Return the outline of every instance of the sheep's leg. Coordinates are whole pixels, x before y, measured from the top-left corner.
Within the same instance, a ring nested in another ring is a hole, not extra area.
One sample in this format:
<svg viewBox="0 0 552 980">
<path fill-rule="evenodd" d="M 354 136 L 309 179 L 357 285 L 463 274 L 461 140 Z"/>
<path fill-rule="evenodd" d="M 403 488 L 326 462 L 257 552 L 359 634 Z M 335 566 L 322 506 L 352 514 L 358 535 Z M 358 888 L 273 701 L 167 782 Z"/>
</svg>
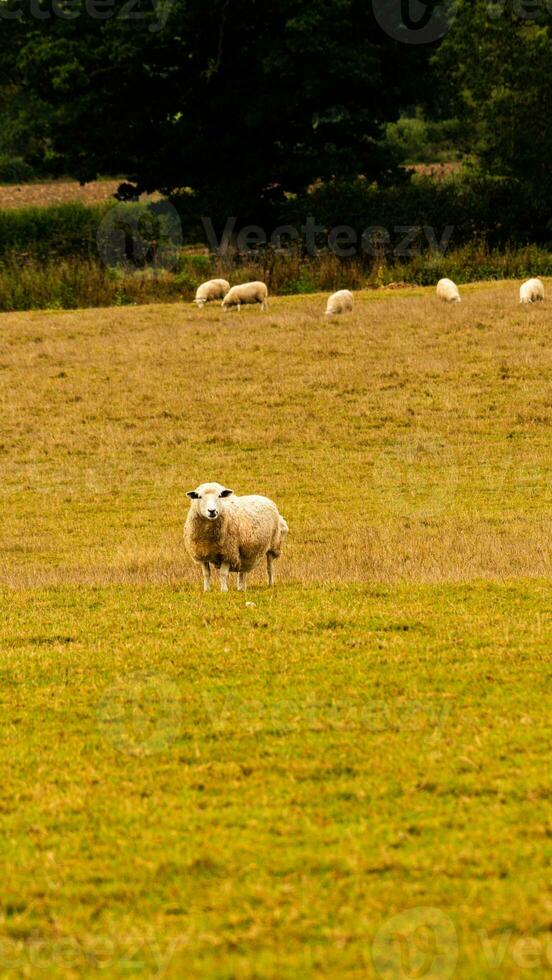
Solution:
<svg viewBox="0 0 552 980">
<path fill-rule="evenodd" d="M 268 304 L 266 300 L 263 300 L 261 304 L 261 309 L 262 311 L 266 311 Z"/>
<path fill-rule="evenodd" d="M 203 581 L 204 591 L 207 592 L 210 590 L 211 579 L 210 574 L 210 566 L 208 562 L 202 562 L 203 577 Z"/>
<path fill-rule="evenodd" d="M 237 311 L 240 312 L 241 312 L 241 303 L 238 302 L 237 305 Z"/>
<path fill-rule="evenodd" d="M 271 553 L 267 553 L 267 567 L 268 583 L 269 587 L 272 587 L 274 583 L 274 570 L 273 565 L 274 561 L 274 557 Z"/>
<path fill-rule="evenodd" d="M 246 572 L 239 572 L 238 574 L 237 587 L 239 591 L 246 591 L 247 584 L 246 583 Z"/>
<path fill-rule="evenodd" d="M 230 564 L 227 562 L 223 562 L 220 567 L 220 586 L 222 592 L 228 592 L 228 577 L 230 569 Z"/>
</svg>

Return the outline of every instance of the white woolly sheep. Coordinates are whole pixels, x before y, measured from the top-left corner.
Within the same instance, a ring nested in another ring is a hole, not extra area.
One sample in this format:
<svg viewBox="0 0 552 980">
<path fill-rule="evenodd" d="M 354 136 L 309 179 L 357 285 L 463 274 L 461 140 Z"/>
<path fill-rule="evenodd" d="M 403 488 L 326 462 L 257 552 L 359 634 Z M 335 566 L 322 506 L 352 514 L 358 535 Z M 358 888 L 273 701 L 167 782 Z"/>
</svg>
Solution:
<svg viewBox="0 0 552 980">
<path fill-rule="evenodd" d="M 254 281 L 232 287 L 223 299 L 222 308 L 228 310 L 232 307 L 236 306 L 239 312 L 242 305 L 260 303 L 262 311 L 267 308 L 267 302 L 268 290 L 265 284 L 259 281 Z"/>
<path fill-rule="evenodd" d="M 527 304 L 540 301 L 544 301 L 544 286 L 541 280 L 537 278 L 532 278 L 522 284 L 520 288 L 520 303 Z"/>
<path fill-rule="evenodd" d="M 458 288 L 454 282 L 448 278 L 444 278 L 438 282 L 436 292 L 439 299 L 445 302 L 461 302 L 461 299 Z"/>
<path fill-rule="evenodd" d="M 331 295 L 328 299 L 326 308 L 325 315 L 329 315 L 340 314 L 353 311 L 353 294 L 348 290 L 339 290 Z"/>
<path fill-rule="evenodd" d="M 212 279 L 201 284 L 197 289 L 194 301 L 200 309 L 207 303 L 211 301 L 223 299 L 231 288 L 229 282 L 223 279 Z"/>
<path fill-rule="evenodd" d="M 211 565 L 219 569 L 221 591 L 228 591 L 228 572 L 238 573 L 237 588 L 243 592 L 246 588 L 246 575 L 266 556 L 268 581 L 270 587 L 274 583 L 273 561 L 279 557 L 284 538 L 289 529 L 286 521 L 280 514 L 274 502 L 265 496 L 253 495 L 238 497 L 229 489 L 218 483 L 206 483 L 187 493 L 192 502 L 184 527 L 185 545 L 193 561 L 202 565 L 203 573 L 204 591 L 210 591 Z"/>
</svg>

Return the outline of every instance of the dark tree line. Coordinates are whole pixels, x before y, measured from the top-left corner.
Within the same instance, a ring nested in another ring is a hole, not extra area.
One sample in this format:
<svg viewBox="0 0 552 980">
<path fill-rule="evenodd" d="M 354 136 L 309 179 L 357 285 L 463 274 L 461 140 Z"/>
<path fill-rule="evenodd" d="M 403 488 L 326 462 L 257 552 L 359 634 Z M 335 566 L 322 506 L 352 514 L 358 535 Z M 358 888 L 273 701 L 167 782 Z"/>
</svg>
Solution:
<svg viewBox="0 0 552 980">
<path fill-rule="evenodd" d="M 455 0 L 448 30 L 427 44 L 403 43 L 381 26 L 401 19 L 401 4 L 394 0 L 185 0 L 99 3 L 86 0 L 33 0 L 32 13 L 24 0 L 0 0 L 0 72 L 0 145 L 13 148 L 43 169 L 69 174 L 85 182 L 101 174 L 119 175 L 137 190 L 172 192 L 187 187 L 215 214 L 223 208 L 245 220 L 262 220 L 263 211 L 314 184 L 359 177 L 384 187 L 405 180 L 400 150 L 387 136 L 386 125 L 418 107 L 430 121 L 463 122 L 448 129 L 458 137 L 457 151 L 488 173 L 520 180 L 546 203 L 552 195 L 549 161 L 552 124 L 552 42 L 549 3 L 529 3 L 530 16 L 520 16 L 519 1 Z M 426 4 L 429 19 L 435 3 Z"/>
</svg>

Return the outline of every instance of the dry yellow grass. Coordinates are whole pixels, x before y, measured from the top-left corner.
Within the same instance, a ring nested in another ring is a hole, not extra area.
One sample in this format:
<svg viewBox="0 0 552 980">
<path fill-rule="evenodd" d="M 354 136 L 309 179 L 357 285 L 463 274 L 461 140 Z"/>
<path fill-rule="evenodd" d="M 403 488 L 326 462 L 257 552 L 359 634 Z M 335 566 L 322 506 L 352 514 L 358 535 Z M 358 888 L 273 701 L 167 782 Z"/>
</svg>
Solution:
<svg viewBox="0 0 552 980">
<path fill-rule="evenodd" d="M 74 202 L 79 202 L 85 204 L 98 204 L 112 199 L 122 180 L 103 180 L 91 181 L 83 185 L 75 181 L 53 180 L 50 181 L 0 185 L 0 209 L 8 209 L 35 206 L 46 206 Z M 160 196 L 156 195 L 142 195 L 142 200 L 154 199 Z"/>
<path fill-rule="evenodd" d="M 180 531 L 188 507 L 184 492 L 204 480 L 220 480 L 239 492 L 263 492 L 274 498 L 292 528 L 278 572 L 282 580 L 298 582 L 429 582 L 545 576 L 551 573 L 552 479 L 550 424 L 552 417 L 552 333 L 547 304 L 521 309 L 515 282 L 463 288 L 464 302 L 457 309 L 440 305 L 428 289 L 357 294 L 353 315 L 327 319 L 322 296 L 272 298 L 269 312 L 245 308 L 240 315 L 182 305 L 1 315 L 0 322 L 2 509 L 0 582 L 10 586 L 68 583 L 200 583 L 183 550 Z"/>
</svg>

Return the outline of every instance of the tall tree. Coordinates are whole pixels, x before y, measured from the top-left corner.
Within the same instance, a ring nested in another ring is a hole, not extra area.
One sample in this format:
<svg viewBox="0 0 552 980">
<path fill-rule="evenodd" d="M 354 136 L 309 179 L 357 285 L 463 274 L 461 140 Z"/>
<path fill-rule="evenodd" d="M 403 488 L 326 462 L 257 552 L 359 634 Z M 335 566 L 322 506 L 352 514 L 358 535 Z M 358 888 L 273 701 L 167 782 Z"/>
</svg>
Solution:
<svg viewBox="0 0 552 980">
<path fill-rule="evenodd" d="M 520 0 L 490 3 L 486 0 L 459 0 L 455 19 L 448 34 L 434 59 L 434 70 L 442 80 L 442 96 L 450 113 L 451 103 L 456 113 L 467 116 L 472 126 L 474 150 L 484 170 L 491 174 L 515 178 L 538 199 L 552 204 L 552 173 L 550 166 L 552 146 L 552 22 L 548 0 L 532 0 L 523 4 Z"/>
<path fill-rule="evenodd" d="M 51 0 L 35 0 L 35 9 L 43 12 L 44 20 L 30 17 L 3 24 L 2 61 L 8 60 L 21 91 L 33 100 L 34 112 L 48 119 L 53 149 L 62 157 L 66 170 L 84 181 L 103 173 L 120 173 L 142 190 L 170 192 L 185 185 L 243 217 L 259 217 L 259 203 L 292 192 L 300 192 L 313 181 L 362 175 L 384 182 L 394 175 L 394 160 L 383 138 L 383 124 L 397 115 L 426 62 L 428 52 L 401 45 L 387 37 L 375 22 L 370 4 L 355 0 L 176 0 L 152 7 L 152 0 L 139 0 L 128 20 L 129 0 L 114 0 L 114 7 L 97 4 L 105 19 L 90 16 L 72 0 L 57 0 L 56 7 L 68 16 L 51 16 Z"/>
</svg>

